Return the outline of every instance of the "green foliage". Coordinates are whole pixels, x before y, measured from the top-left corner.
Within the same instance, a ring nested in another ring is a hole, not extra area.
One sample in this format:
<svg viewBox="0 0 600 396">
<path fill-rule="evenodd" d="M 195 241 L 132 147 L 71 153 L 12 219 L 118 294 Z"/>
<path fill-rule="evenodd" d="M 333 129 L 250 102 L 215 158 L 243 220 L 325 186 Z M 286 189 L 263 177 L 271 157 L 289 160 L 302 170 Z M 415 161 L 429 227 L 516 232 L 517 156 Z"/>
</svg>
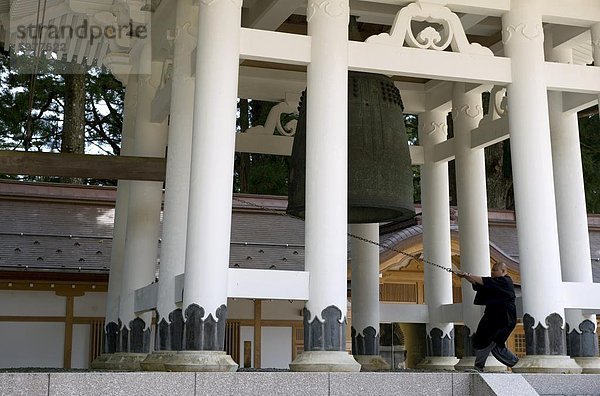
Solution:
<svg viewBox="0 0 600 396">
<path fill-rule="evenodd" d="M 28 124 L 28 118 L 30 107 L 30 93 L 32 85 L 32 75 L 19 73 L 19 70 L 32 70 L 31 65 L 22 65 L 28 60 L 24 57 L 18 57 L 21 69 L 15 68 L 14 54 L 0 53 L 0 150 L 17 150 L 55 152 L 60 152 L 64 112 L 65 82 L 62 73 L 86 71 L 80 66 L 43 61 L 37 69 L 40 74 L 36 75 L 32 105 L 32 121 Z M 124 88 L 110 73 L 103 69 L 95 68 L 89 70 L 86 80 L 86 152 L 118 155 L 120 151 Z M 59 178 L 0 175 L 3 178 L 59 182 Z M 91 184 L 104 184 L 113 182 L 89 179 L 84 182 Z"/>
<path fill-rule="evenodd" d="M 584 180 L 587 208 L 588 213 L 600 213 L 600 123 L 599 114 L 592 116 L 586 116 L 579 119 L 580 131 L 580 139 Z"/>
<path fill-rule="evenodd" d="M 289 165 L 289 161 L 287 157 L 275 155 L 239 153 L 235 156 L 234 192 L 274 195 L 287 195 L 288 189 Z M 270 110 L 277 103 L 260 101 L 249 101 L 248 106 L 248 127 L 260 125 L 264 125 Z M 239 129 L 242 129 L 241 121 L 245 115 L 241 113 L 238 122 Z M 242 184 L 242 180 L 247 180 L 247 185 Z"/>
</svg>

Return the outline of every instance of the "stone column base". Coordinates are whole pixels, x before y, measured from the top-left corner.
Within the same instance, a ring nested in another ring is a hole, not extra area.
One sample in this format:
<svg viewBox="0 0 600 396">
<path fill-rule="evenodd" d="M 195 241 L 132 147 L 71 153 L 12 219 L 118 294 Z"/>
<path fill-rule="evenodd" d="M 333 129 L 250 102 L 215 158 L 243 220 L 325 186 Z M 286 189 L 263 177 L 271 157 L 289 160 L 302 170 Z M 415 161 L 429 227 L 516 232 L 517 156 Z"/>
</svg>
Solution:
<svg viewBox="0 0 600 396">
<path fill-rule="evenodd" d="M 344 351 L 303 351 L 290 365 L 290 370 L 300 372 L 359 372 L 361 367 L 359 363 L 348 353 Z"/>
<path fill-rule="evenodd" d="M 112 355 L 111 353 L 104 353 L 99 356 L 92 362 L 91 361 L 90 367 L 91 369 L 100 370 L 106 369 L 106 363 Z"/>
<path fill-rule="evenodd" d="M 582 369 L 574 360 L 568 356 L 562 355 L 526 355 L 520 359 L 518 363 L 511 370 L 516 373 L 554 373 L 577 374 L 582 373 Z"/>
<path fill-rule="evenodd" d="M 122 371 L 141 371 L 142 369 L 140 363 L 142 361 L 146 358 L 147 354 L 143 353 L 128 353 L 118 352 L 111 355 L 105 363 L 105 370 Z"/>
<path fill-rule="evenodd" d="M 490 354 L 486 360 L 484 372 L 507 372 L 507 367 L 499 362 L 497 359 Z M 474 368 L 475 358 L 474 356 L 466 356 L 461 358 L 458 363 L 454 366 L 456 371 L 463 371 L 468 370 Z"/>
<path fill-rule="evenodd" d="M 223 351 L 178 351 L 163 361 L 166 371 L 183 372 L 235 372 L 238 368 L 238 364 L 228 355 Z"/>
<path fill-rule="evenodd" d="M 455 365 L 460 361 L 456 357 L 450 356 L 426 356 L 417 366 L 418 369 L 423 369 L 435 371 L 455 371 Z"/>
<path fill-rule="evenodd" d="M 581 374 L 600 374 L 600 357 L 575 357 L 574 359 L 577 364 L 583 369 Z"/>
<path fill-rule="evenodd" d="M 361 365 L 360 371 L 367 372 L 379 371 L 386 370 L 390 370 L 391 366 L 379 355 L 353 355 L 354 359 Z"/>
<path fill-rule="evenodd" d="M 146 358 L 140 363 L 141 367 L 144 371 L 166 371 L 164 364 L 164 362 L 169 360 L 177 351 L 154 351 L 150 354 L 148 354 Z"/>
</svg>

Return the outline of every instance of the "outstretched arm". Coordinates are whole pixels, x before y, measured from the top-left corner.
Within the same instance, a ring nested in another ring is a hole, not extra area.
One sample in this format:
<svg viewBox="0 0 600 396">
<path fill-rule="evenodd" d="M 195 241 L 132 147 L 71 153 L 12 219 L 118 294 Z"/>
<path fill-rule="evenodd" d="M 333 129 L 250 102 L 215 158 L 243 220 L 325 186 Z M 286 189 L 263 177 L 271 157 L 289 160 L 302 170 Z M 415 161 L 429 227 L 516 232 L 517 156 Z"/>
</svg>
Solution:
<svg viewBox="0 0 600 396">
<path fill-rule="evenodd" d="M 474 284 L 483 285 L 483 281 L 481 276 L 470 274 L 472 273 L 464 272 L 460 272 L 456 274 L 461 278 L 465 279 L 472 284 Z"/>
</svg>

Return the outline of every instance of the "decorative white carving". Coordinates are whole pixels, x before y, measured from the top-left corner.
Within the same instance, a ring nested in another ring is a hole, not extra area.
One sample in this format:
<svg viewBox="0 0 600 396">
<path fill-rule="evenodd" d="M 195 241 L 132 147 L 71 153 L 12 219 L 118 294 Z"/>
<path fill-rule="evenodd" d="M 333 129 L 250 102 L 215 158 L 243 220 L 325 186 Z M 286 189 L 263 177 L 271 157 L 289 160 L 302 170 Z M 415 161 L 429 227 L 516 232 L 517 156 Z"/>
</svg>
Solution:
<svg viewBox="0 0 600 396">
<path fill-rule="evenodd" d="M 520 33 L 525 39 L 530 40 L 534 40 L 539 39 L 543 40 L 543 28 L 541 24 L 535 25 L 535 31 L 531 32 L 528 27 L 526 23 L 521 23 L 516 26 L 510 25 L 503 29 L 502 34 L 502 40 L 503 44 L 507 44 L 513 36 L 513 33 Z"/>
<path fill-rule="evenodd" d="M 349 3 L 345 0 L 313 0 L 309 2 L 307 12 L 307 21 L 311 20 L 318 10 L 322 10 L 326 14 L 331 17 L 337 17 L 341 16 L 345 14 L 349 15 Z"/>
<path fill-rule="evenodd" d="M 483 124 L 503 117 L 508 113 L 508 109 L 506 93 L 507 92 L 506 87 L 498 86 L 494 86 L 490 93 L 489 109 L 488 114 L 484 116 L 481 122 Z"/>
<path fill-rule="evenodd" d="M 470 118 L 474 119 L 481 115 L 483 113 L 483 109 L 481 105 L 477 104 L 473 106 L 468 104 L 463 104 L 465 105 L 455 107 L 453 110 L 454 113 L 459 114 L 463 114 Z"/>
<path fill-rule="evenodd" d="M 404 46 L 404 42 L 413 48 L 430 49 L 442 51 L 450 46 L 454 52 L 494 56 L 491 50 L 476 43 L 469 43 L 459 18 L 448 8 L 440 5 L 417 2 L 409 5 L 401 9 L 396 16 L 389 34 L 385 33 L 369 37 L 365 42 L 399 46 Z M 430 25 L 421 30 L 416 36 L 413 32 L 412 21 L 417 22 L 426 22 Z M 438 25 L 438 29 L 431 25 Z"/>
<path fill-rule="evenodd" d="M 272 107 L 263 126 L 259 125 L 254 127 L 248 128 L 244 133 L 249 133 L 266 135 L 270 135 L 274 134 L 275 130 L 281 135 L 286 136 L 294 136 L 296 132 L 297 122 L 296 118 L 282 125 L 281 121 L 281 116 L 284 114 L 298 114 L 297 110 L 298 104 L 285 101 L 278 104 Z"/>
<path fill-rule="evenodd" d="M 220 0 L 200 0 L 200 4 L 201 3 L 206 6 L 210 6 Z M 235 6 L 241 7 L 242 5 L 242 0 L 228 0 Z"/>
<path fill-rule="evenodd" d="M 426 125 L 423 126 L 423 129 L 427 135 L 431 135 L 433 134 L 443 132 L 447 137 L 447 123 L 443 122 L 441 123 L 431 122 L 428 129 L 424 129 L 428 126 Z"/>
</svg>

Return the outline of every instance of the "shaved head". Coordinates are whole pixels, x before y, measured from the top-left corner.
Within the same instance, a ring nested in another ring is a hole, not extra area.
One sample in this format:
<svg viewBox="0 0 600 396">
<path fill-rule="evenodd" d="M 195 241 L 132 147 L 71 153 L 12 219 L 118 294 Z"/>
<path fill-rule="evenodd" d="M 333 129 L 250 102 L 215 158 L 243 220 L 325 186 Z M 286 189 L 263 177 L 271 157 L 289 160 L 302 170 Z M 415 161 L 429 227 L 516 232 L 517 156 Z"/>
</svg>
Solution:
<svg viewBox="0 0 600 396">
<path fill-rule="evenodd" d="M 507 274 L 508 268 L 505 263 L 501 262 L 496 262 L 493 266 L 491 272 L 492 277 L 499 277 L 504 276 Z"/>
</svg>

